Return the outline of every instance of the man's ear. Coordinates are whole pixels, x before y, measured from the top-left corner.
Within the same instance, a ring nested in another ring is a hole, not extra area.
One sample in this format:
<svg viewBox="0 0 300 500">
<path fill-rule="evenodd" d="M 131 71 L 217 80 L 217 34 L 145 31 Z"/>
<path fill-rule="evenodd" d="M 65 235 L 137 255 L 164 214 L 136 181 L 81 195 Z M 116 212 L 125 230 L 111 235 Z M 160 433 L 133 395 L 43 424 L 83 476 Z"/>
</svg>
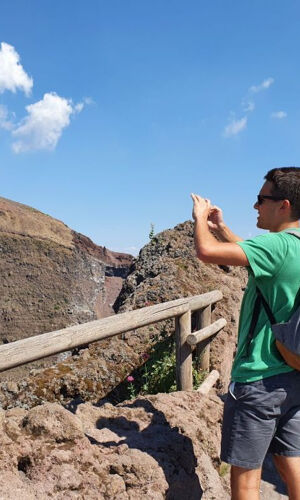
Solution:
<svg viewBox="0 0 300 500">
<path fill-rule="evenodd" d="M 287 212 L 290 212 L 292 208 L 291 205 L 290 201 L 287 199 L 284 200 L 283 199 L 280 205 L 280 210 Z"/>
</svg>

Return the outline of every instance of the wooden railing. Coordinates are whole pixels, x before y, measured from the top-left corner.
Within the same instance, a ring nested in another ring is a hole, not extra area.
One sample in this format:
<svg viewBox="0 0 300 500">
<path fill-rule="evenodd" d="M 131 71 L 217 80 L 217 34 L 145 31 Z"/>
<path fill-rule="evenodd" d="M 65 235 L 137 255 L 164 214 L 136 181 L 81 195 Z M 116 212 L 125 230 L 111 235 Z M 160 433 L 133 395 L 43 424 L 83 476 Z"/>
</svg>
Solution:
<svg viewBox="0 0 300 500">
<path fill-rule="evenodd" d="M 218 291 L 213 291 L 204 294 L 175 300 L 151 306 L 82 324 L 24 339 L 0 346 L 0 371 L 2 371 L 83 345 L 123 333 L 164 320 L 175 317 L 176 323 L 176 380 L 178 390 L 192 390 L 192 354 L 195 349 L 199 368 L 209 371 L 209 339 L 226 325 L 226 320 L 222 318 L 211 324 L 211 305 L 222 299 L 222 293 Z M 191 316 L 194 312 L 197 332 L 191 332 Z"/>
</svg>

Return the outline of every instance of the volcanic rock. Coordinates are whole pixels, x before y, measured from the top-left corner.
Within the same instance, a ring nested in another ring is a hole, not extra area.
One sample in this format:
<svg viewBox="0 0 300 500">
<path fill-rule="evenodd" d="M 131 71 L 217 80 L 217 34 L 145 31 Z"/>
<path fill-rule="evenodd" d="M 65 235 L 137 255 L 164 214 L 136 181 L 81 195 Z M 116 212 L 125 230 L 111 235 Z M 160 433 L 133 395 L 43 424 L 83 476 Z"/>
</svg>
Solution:
<svg viewBox="0 0 300 500">
<path fill-rule="evenodd" d="M 118 294 L 123 280 L 128 273 L 132 260 L 130 255 L 117 253 L 96 245 L 88 238 L 70 229 L 63 223 L 30 207 L 0 197 L 0 342 L 5 343 L 49 331 L 60 329 L 67 326 L 90 321 L 97 318 L 113 314 L 112 304 Z M 19 369 L 19 375 L 23 374 L 24 370 Z"/>
<path fill-rule="evenodd" d="M 213 264 L 205 264 L 197 259 L 194 248 L 193 235 L 194 230 L 192 221 L 188 221 L 157 235 L 141 250 L 138 259 L 133 263 L 131 271 L 125 281 L 114 306 L 115 310 L 119 313 L 183 297 L 197 295 L 219 289 L 223 294 L 223 299 L 212 306 L 212 322 L 222 317 L 227 320 L 227 326 L 211 341 L 211 369 L 217 369 L 221 375 L 219 384 L 220 388 L 225 390 L 229 381 L 232 361 L 236 346 L 237 331 L 240 303 L 247 280 L 247 271 L 241 267 L 220 266 Z M 136 349 L 141 351 L 147 338 L 155 336 L 162 331 L 174 332 L 174 321 L 167 321 L 154 326 L 151 333 L 148 328 L 142 328 L 135 332 Z"/>
<path fill-rule="evenodd" d="M 0 497 L 9 500 L 21 499 L 26 500 L 37 498 L 43 500 L 48 498 L 63 499 L 117 500 L 149 498 L 155 500 L 163 499 L 184 500 L 224 500 L 229 499 L 227 480 L 219 474 L 219 443 L 220 437 L 219 424 L 222 412 L 222 402 L 214 395 L 207 397 L 194 393 L 160 394 L 125 402 L 117 406 L 107 403 L 95 407 L 89 403 L 78 405 L 75 415 L 57 404 L 48 403 L 29 410 L 15 409 L 0 412 L 0 439 L 2 452 L 0 459 Z"/>
</svg>

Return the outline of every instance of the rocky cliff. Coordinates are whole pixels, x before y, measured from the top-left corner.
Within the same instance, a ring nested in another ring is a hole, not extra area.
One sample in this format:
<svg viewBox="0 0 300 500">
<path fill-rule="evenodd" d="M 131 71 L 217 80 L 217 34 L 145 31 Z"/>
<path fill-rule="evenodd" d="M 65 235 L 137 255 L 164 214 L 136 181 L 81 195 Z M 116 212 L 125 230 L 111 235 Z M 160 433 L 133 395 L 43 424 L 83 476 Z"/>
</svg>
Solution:
<svg viewBox="0 0 300 500">
<path fill-rule="evenodd" d="M 0 198 L 0 339 L 4 343 L 45 332 L 63 328 L 68 325 L 80 323 L 112 314 L 112 305 L 127 274 L 132 261 L 131 255 L 117 253 L 96 245 L 88 238 L 71 230 L 63 223 L 30 207 L 8 200 Z"/>
</svg>

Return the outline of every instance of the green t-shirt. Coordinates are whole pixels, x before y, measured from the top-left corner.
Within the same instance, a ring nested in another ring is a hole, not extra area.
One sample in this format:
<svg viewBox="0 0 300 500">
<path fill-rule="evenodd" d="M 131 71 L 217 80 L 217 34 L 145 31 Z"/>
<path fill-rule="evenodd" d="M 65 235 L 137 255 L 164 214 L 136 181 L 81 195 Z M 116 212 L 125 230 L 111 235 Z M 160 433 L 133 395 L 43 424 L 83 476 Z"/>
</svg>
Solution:
<svg viewBox="0 0 300 500">
<path fill-rule="evenodd" d="M 276 348 L 275 341 L 268 318 L 262 305 L 248 357 L 245 356 L 246 343 L 253 312 L 256 296 L 256 285 L 258 286 L 270 306 L 277 323 L 287 321 L 298 305 L 300 298 L 297 294 L 300 287 L 300 240 L 294 236 L 287 234 L 285 230 L 277 233 L 268 233 L 249 240 L 238 242 L 249 260 L 248 275 L 248 284 L 243 298 L 240 315 L 237 352 L 232 369 L 232 380 L 240 382 L 250 382 L 293 370 L 284 361 Z"/>
</svg>

